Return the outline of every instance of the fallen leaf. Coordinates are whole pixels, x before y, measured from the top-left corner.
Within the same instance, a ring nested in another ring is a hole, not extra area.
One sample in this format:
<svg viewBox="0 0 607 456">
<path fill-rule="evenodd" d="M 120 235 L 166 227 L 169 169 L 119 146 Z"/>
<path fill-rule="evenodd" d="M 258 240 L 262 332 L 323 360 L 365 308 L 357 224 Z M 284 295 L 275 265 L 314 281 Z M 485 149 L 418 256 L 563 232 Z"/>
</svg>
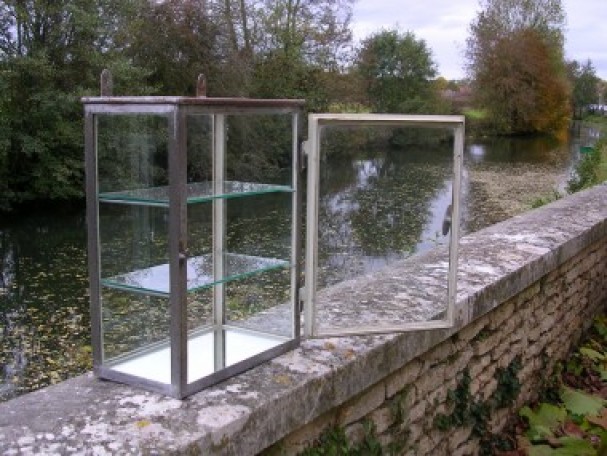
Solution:
<svg viewBox="0 0 607 456">
<path fill-rule="evenodd" d="M 589 416 L 585 419 L 589 422 L 596 425 L 601 427 L 606 430 L 607 430 L 607 409 L 604 408 L 599 415 L 595 416 Z"/>
<path fill-rule="evenodd" d="M 568 420 L 564 424 L 562 429 L 564 434 L 568 436 L 582 438 L 586 435 L 584 431 L 578 425 L 573 422 Z"/>
</svg>

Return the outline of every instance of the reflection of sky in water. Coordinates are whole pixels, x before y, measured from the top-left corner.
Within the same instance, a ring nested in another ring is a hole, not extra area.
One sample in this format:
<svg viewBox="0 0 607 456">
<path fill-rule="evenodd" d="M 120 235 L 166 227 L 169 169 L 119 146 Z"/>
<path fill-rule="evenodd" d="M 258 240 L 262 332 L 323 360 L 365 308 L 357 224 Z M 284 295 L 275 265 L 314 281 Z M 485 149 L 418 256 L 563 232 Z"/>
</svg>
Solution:
<svg viewBox="0 0 607 456">
<path fill-rule="evenodd" d="M 429 249 L 439 244 L 443 244 L 448 240 L 442 234 L 442 226 L 445 213 L 451 201 L 452 155 L 415 150 L 408 156 L 407 151 L 388 152 L 389 156 L 338 162 L 324 161 L 325 171 L 321 171 L 321 189 L 319 239 L 319 280 L 321 287 L 363 274 L 378 270 L 395 261 Z M 385 155 L 385 151 L 380 151 L 377 155 Z M 422 180 L 416 184 L 415 179 Z"/>
<path fill-rule="evenodd" d="M 383 158 L 378 158 L 373 160 L 355 160 L 352 164 L 357 170 L 356 174 L 358 178 L 356 185 L 359 188 L 363 188 L 368 187 L 370 178 L 378 178 L 380 170 L 383 166 L 385 161 Z"/>
<path fill-rule="evenodd" d="M 473 144 L 468 147 L 468 156 L 475 162 L 481 162 L 484 160 L 485 156 L 485 146 L 480 144 Z"/>
</svg>

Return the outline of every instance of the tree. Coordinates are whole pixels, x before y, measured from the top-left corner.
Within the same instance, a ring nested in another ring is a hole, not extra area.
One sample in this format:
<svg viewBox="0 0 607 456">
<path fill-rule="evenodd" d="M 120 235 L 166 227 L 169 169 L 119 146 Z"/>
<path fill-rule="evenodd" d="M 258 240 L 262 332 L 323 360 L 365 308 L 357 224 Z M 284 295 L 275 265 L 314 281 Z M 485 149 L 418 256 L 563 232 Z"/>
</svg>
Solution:
<svg viewBox="0 0 607 456">
<path fill-rule="evenodd" d="M 482 9 L 471 25 L 467 46 L 468 71 L 472 80 L 477 104 L 488 113 L 488 119 L 499 133 L 560 132 L 567 124 L 569 113 L 569 87 L 566 76 L 563 46 L 563 33 L 565 18 L 560 0 L 485 0 L 481 3 Z"/>
<path fill-rule="evenodd" d="M 560 70 L 551 55 L 551 50 L 534 30 L 529 29 L 515 32 L 495 43 L 494 54 L 486 59 L 483 71 L 477 74 L 476 85 L 477 89 L 476 98 L 489 113 L 495 127 L 502 133 L 560 132 L 567 127 L 569 113 L 568 84 L 564 77 L 554 77 Z"/>
<path fill-rule="evenodd" d="M 210 91 L 217 95 L 222 95 L 223 82 L 218 64 L 221 51 L 217 45 L 218 30 L 211 20 L 205 7 L 205 0 L 168 0 L 161 2 L 137 1 L 138 7 L 132 12 L 131 21 L 116 34 L 117 48 L 124 55 L 136 66 L 148 69 L 147 83 L 159 94 L 170 95 L 193 96 L 198 75 L 202 73 L 207 77 Z"/>
<path fill-rule="evenodd" d="M 82 108 L 78 99 L 85 94 L 98 93 L 98 75 L 109 62 L 107 52 L 112 43 L 111 33 L 115 26 L 113 14 L 123 8 L 121 0 L 76 0 L 72 1 L 8 0 L 3 2 L 0 14 L 0 132 L 0 209 L 7 209 L 13 205 L 38 199 L 51 200 L 75 199 L 82 196 L 83 165 L 82 154 Z M 131 68 L 121 65 L 124 74 L 132 72 Z"/>
<path fill-rule="evenodd" d="M 411 31 L 401 34 L 395 30 L 378 32 L 364 40 L 358 53 L 357 68 L 366 87 L 368 102 L 375 112 L 435 113 L 437 98 L 433 80 L 436 75 L 436 66 L 432 59 L 431 53 L 424 40 L 417 39 Z"/>
<path fill-rule="evenodd" d="M 586 64 L 581 64 L 575 60 L 568 64 L 569 76 L 573 88 L 572 95 L 572 99 L 575 111 L 582 111 L 584 107 L 590 104 L 597 103 L 599 98 L 598 87 L 600 79 L 597 77 L 596 72 L 591 60 L 587 60 Z"/>
</svg>

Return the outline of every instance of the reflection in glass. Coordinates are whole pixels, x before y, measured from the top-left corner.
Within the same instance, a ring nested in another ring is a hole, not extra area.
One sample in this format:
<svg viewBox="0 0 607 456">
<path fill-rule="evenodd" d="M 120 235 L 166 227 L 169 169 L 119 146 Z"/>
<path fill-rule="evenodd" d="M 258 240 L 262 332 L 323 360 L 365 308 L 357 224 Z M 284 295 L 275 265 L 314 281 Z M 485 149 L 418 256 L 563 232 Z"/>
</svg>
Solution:
<svg viewBox="0 0 607 456">
<path fill-rule="evenodd" d="M 289 169 L 292 157 L 292 119 L 291 114 L 267 114 L 254 116 L 246 115 L 232 115 L 227 118 L 226 135 L 227 139 L 225 165 L 226 186 L 230 181 L 259 182 L 282 185 L 292 187 L 291 175 L 283 173 L 285 169 Z"/>
<path fill-rule="evenodd" d="M 99 232 L 101 280 L 139 270 L 145 270 L 154 266 L 168 263 L 168 210 L 164 208 L 141 206 L 130 206 L 99 203 Z"/>
<path fill-rule="evenodd" d="M 107 115 L 97 115 L 98 123 L 97 154 L 99 189 L 100 193 L 117 191 L 141 189 L 168 185 L 168 117 L 159 115 Z"/>
<path fill-rule="evenodd" d="M 442 225 L 445 212 L 452 200 L 453 147 L 451 142 L 428 141 L 428 144 L 410 144 L 395 146 L 392 140 L 394 129 L 326 127 L 321 140 L 322 163 L 320 181 L 319 228 L 319 288 L 377 270 L 390 263 L 447 243 L 449 237 L 442 235 Z M 421 132 L 410 137 L 421 138 Z"/>
<path fill-rule="evenodd" d="M 170 322 L 169 304 L 168 299 L 150 296 L 138 295 L 108 288 L 102 288 L 101 294 L 102 302 L 102 325 L 104 337 L 103 342 L 104 357 L 105 361 L 121 362 L 134 357 L 138 354 L 137 350 L 155 346 L 159 344 L 163 346 L 168 345 Z M 170 363 L 161 367 L 170 371 Z"/>
<path fill-rule="evenodd" d="M 290 268 L 281 270 L 271 271 L 246 279 L 226 284 L 225 289 L 226 324 L 257 331 L 261 333 L 270 334 L 287 337 L 292 337 L 292 325 L 293 317 L 290 302 Z"/>
</svg>

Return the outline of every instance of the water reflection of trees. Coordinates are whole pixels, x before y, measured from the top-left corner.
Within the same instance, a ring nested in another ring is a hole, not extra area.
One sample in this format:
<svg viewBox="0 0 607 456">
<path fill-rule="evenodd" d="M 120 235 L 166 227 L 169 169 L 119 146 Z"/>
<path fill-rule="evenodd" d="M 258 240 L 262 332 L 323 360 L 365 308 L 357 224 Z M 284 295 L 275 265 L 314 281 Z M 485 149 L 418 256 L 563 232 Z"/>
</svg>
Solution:
<svg viewBox="0 0 607 456">
<path fill-rule="evenodd" d="M 84 217 L 78 217 L 57 215 L 56 217 L 28 217 L 0 231 L 0 273 L 3 289 L 0 298 L 0 400 L 45 386 L 90 369 L 90 325 L 88 307 L 86 264 L 86 252 L 84 248 L 85 230 Z"/>
<path fill-rule="evenodd" d="M 570 160 L 571 156 L 568 143 L 560 140 L 551 136 L 541 136 L 499 137 L 494 137 L 479 139 L 473 144 L 468 147 L 473 148 L 480 148 L 483 152 L 482 156 L 476 158 L 472 156 L 472 163 L 478 162 L 481 163 L 505 163 L 509 164 L 518 163 L 540 164 L 544 166 L 553 166 L 558 168 L 562 168 L 566 167 Z M 490 151 L 490 157 L 485 157 L 484 150 Z"/>
<path fill-rule="evenodd" d="M 319 225 L 320 281 L 322 286 L 379 268 L 391 260 L 410 256 L 423 240 L 422 235 L 432 216 L 432 202 L 444 188 L 445 182 L 452 174 L 452 146 L 448 144 L 428 146 L 412 146 L 396 149 L 379 145 L 376 137 L 366 144 L 356 143 L 357 152 L 350 157 L 339 154 L 335 157 L 325 157 L 321 166 L 321 198 L 319 208 Z"/>
</svg>

